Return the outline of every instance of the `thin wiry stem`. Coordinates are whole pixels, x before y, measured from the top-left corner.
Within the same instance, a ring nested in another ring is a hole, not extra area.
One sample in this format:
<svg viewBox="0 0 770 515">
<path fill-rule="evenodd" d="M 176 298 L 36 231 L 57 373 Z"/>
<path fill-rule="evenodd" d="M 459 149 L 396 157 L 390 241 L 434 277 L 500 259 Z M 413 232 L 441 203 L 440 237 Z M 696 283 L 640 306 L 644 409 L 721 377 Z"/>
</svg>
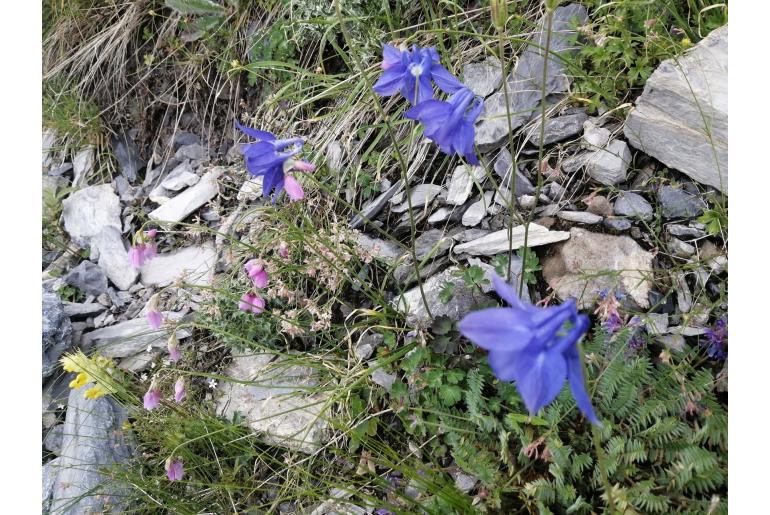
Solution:
<svg viewBox="0 0 770 515">
<path fill-rule="evenodd" d="M 346 43 L 351 51 L 350 53 L 351 57 L 361 72 L 361 77 L 364 81 L 367 92 L 372 97 L 375 107 L 382 118 L 392 142 L 394 150 L 398 158 L 402 173 L 410 215 L 412 239 L 416 230 L 413 218 L 411 215 L 412 208 L 409 187 L 409 173 L 405 158 L 400 151 L 399 147 L 387 114 L 380 104 L 365 72 L 365 68 L 356 54 L 353 50 L 354 46 L 351 42 L 341 11 L 339 0 L 335 0 L 335 8 L 340 28 Z M 417 277 L 418 286 L 427 315 L 431 320 L 433 317 L 424 290 L 422 280 L 418 270 Z M 410 248 L 412 260 L 416 265 L 417 259 L 415 246 L 412 241 Z"/>
</svg>

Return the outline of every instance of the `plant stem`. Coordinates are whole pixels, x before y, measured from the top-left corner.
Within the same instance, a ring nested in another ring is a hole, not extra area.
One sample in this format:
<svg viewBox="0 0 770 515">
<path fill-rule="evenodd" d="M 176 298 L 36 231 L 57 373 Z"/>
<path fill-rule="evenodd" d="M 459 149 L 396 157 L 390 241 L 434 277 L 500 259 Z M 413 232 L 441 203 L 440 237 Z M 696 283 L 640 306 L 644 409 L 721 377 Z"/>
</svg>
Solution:
<svg viewBox="0 0 770 515">
<path fill-rule="evenodd" d="M 383 118 L 384 124 L 393 144 L 402 172 L 406 193 L 410 213 L 411 213 L 411 200 L 409 192 L 409 176 L 408 167 L 405 159 L 399 148 L 388 116 L 380 104 L 373 90 L 363 65 L 354 51 L 348 32 L 345 25 L 340 6 L 340 0 L 335 0 L 334 4 L 341 31 L 350 51 L 350 55 L 359 70 L 367 91 L 372 98 L 379 115 Z M 418 286 L 428 318 L 433 319 L 424 290 L 422 280 L 418 270 L 417 277 Z M 412 241 L 410 247 L 412 259 L 416 267 L 417 259 L 415 246 Z M 415 228 L 414 221 L 410 214 L 410 219 L 412 223 L 412 238 L 414 238 Z"/>
<path fill-rule="evenodd" d="M 546 104 L 545 100 L 546 94 L 547 69 L 550 50 L 553 13 L 553 9 L 547 9 L 544 29 L 546 30 L 546 41 L 544 49 L 543 66 L 543 70 L 541 80 L 541 102 L 540 137 L 538 152 L 538 160 L 536 166 L 538 181 L 537 187 L 535 193 L 535 206 L 537 206 L 543 183 L 543 176 L 540 169 L 543 158 Z M 527 262 L 529 226 L 532 220 L 535 209 L 533 208 L 528 215 L 525 225 L 524 240 L 524 244 L 522 250 L 522 272 L 520 278 L 519 293 L 521 297 L 525 280 L 524 267 Z"/>
</svg>

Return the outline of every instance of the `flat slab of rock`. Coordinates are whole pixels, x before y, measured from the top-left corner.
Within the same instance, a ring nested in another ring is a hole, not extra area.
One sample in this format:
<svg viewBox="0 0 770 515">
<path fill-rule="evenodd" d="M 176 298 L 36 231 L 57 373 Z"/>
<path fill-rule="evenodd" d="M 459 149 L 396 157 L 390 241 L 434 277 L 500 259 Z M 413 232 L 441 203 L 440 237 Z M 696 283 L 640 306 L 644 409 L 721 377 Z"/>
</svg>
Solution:
<svg viewBox="0 0 770 515">
<path fill-rule="evenodd" d="M 311 368 L 287 363 L 286 359 L 268 353 L 264 354 L 234 356 L 233 360 L 223 374 L 239 382 L 221 381 L 215 396 L 217 411 L 230 420 L 237 411 L 243 416 L 248 426 L 258 433 L 268 443 L 311 454 L 328 440 L 328 422 L 324 420 L 325 406 L 330 396 L 325 392 L 309 393 L 308 389 L 318 385 Z"/>
<path fill-rule="evenodd" d="M 93 346 L 105 357 L 116 358 L 128 357 L 147 350 L 148 346 L 156 348 L 165 348 L 170 334 L 168 327 L 164 326 L 157 330 L 150 328 L 144 315 L 134 319 L 86 333 L 82 336 L 82 346 L 87 349 Z M 185 312 L 162 312 L 164 318 L 169 321 L 179 321 L 184 316 Z M 176 337 L 180 340 L 192 335 L 190 328 L 181 328 L 176 331 Z"/>
<path fill-rule="evenodd" d="M 619 291 L 626 294 L 641 308 L 649 307 L 648 295 L 651 288 L 652 254 L 644 250 L 632 239 L 626 236 L 618 236 L 596 233 L 580 228 L 571 228 L 569 240 L 555 249 L 555 253 L 543 262 L 543 274 L 547 282 L 556 292 L 560 299 L 576 298 L 581 309 L 586 309 L 595 303 L 601 290 Z"/>
<path fill-rule="evenodd" d="M 400 246 L 390 241 L 374 238 L 360 232 L 356 236 L 356 241 L 357 245 L 374 256 L 374 258 L 388 264 L 394 264 L 405 254 Z"/>
<path fill-rule="evenodd" d="M 147 215 L 152 219 L 160 221 L 180 222 L 195 211 L 216 196 L 219 191 L 217 180 L 222 172 L 222 168 L 214 168 L 203 176 L 198 183 L 174 197 Z"/>
<path fill-rule="evenodd" d="M 501 148 L 498 156 L 494 164 L 494 171 L 502 180 L 499 186 L 510 188 L 511 177 L 513 170 L 513 163 L 511 155 L 507 148 Z M 529 195 L 534 193 L 535 189 L 530 180 L 517 169 L 514 178 L 515 192 L 516 196 Z"/>
<path fill-rule="evenodd" d="M 185 161 L 174 169 L 169 174 L 161 183 L 161 187 L 167 190 L 178 191 L 186 187 L 191 186 L 199 182 L 200 178 L 197 174 L 195 174 L 189 161 Z"/>
<path fill-rule="evenodd" d="M 460 270 L 458 266 L 452 266 L 440 273 L 429 278 L 423 283 L 423 287 L 430 311 L 433 317 L 442 316 L 448 316 L 454 320 L 458 320 L 471 311 L 475 305 L 492 300 L 489 297 L 470 288 L 457 275 Z M 413 325 L 427 324 L 430 320 L 418 286 L 405 292 L 394 300 L 392 304 L 397 309 L 405 313 L 407 317 L 407 322 Z M 441 300 L 440 295 L 445 283 L 451 283 L 455 285 L 451 298 L 445 303 Z"/>
<path fill-rule="evenodd" d="M 68 284 L 77 288 L 86 293 L 97 296 L 107 291 L 107 278 L 102 269 L 91 261 L 85 260 L 76 267 L 69 271 L 64 277 L 64 281 Z"/>
<path fill-rule="evenodd" d="M 451 178 L 447 195 L 446 204 L 458 206 L 465 203 L 470 195 L 475 183 L 483 179 L 485 172 L 483 168 L 479 166 L 459 165 L 454 171 Z"/>
<path fill-rule="evenodd" d="M 485 255 L 489 256 L 509 251 L 508 229 L 501 229 L 477 239 L 455 246 L 454 254 Z M 530 223 L 527 245 L 533 247 L 564 241 L 570 237 L 570 233 L 563 231 L 551 231 L 541 225 Z M 524 246 L 525 225 L 512 228 L 512 249 L 516 250 Z"/>
<path fill-rule="evenodd" d="M 614 209 L 615 214 L 635 218 L 646 221 L 651 220 L 653 216 L 653 209 L 649 202 L 640 195 L 633 192 L 621 192 L 615 202 Z"/>
<path fill-rule="evenodd" d="M 128 492 L 116 486 L 101 470 L 114 464 L 128 461 L 133 455 L 129 437 L 124 434 L 124 423 L 128 421 L 125 409 L 107 395 L 90 401 L 83 396 L 87 386 L 70 391 L 60 456 L 52 473 L 56 475 L 52 490 L 51 513 L 73 514 L 90 513 L 119 513 L 125 510 L 122 499 Z"/>
<path fill-rule="evenodd" d="M 400 179 L 389 188 L 374 199 L 363 206 L 359 214 L 354 215 L 349 223 L 350 228 L 356 229 L 365 224 L 367 219 L 371 220 L 377 215 L 388 202 L 403 186 L 403 183 Z"/>
<path fill-rule="evenodd" d="M 532 42 L 523 52 L 514 71 L 508 78 L 508 106 L 504 90 L 499 90 L 487 99 L 479 123 L 476 128 L 475 141 L 481 151 L 487 151 L 500 145 L 509 134 L 509 123 L 506 117 L 510 113 L 510 129 L 515 130 L 528 120 L 541 99 L 546 34 L 543 28 L 546 20 L 542 19 L 530 40 Z M 559 56 L 565 57 L 574 50 L 569 40 L 572 33 L 573 24 L 582 25 L 588 18 L 586 8 L 576 3 L 555 9 L 552 19 L 550 51 L 555 55 L 547 60 L 547 72 L 545 88 L 545 95 L 567 91 L 569 85 L 569 81 Z"/>
<path fill-rule="evenodd" d="M 500 87 L 503 79 L 501 62 L 496 57 L 491 56 L 480 62 L 467 64 L 463 70 L 463 83 L 467 85 L 472 90 L 474 94 L 483 97 L 488 96 Z"/>
<path fill-rule="evenodd" d="M 411 205 L 412 209 L 417 209 L 429 203 L 438 195 L 441 190 L 441 186 L 439 185 L 426 183 L 424 184 L 420 184 L 411 189 L 410 192 Z M 409 208 L 409 203 L 405 201 L 404 202 L 390 209 L 394 213 L 399 213 L 406 212 Z"/>
<path fill-rule="evenodd" d="M 658 191 L 657 196 L 661 206 L 661 210 L 664 218 L 668 219 L 679 218 L 693 218 L 702 214 L 707 205 L 701 198 L 682 189 L 669 186 L 662 186 Z"/>
<path fill-rule="evenodd" d="M 492 205 L 492 199 L 495 193 L 491 191 L 486 191 L 480 199 L 469 206 L 467 210 L 463 213 L 462 220 L 462 226 L 471 227 L 478 225 L 486 214 Z"/>
<path fill-rule="evenodd" d="M 91 242 L 92 254 L 98 254 L 98 265 L 114 285 L 121 290 L 127 290 L 133 285 L 138 276 L 138 270 L 131 266 L 128 255 L 128 250 L 124 241 L 120 230 L 113 227 L 105 227 L 101 232 L 93 237 Z"/>
<path fill-rule="evenodd" d="M 93 169 L 95 162 L 95 154 L 93 146 L 90 145 L 80 150 L 74 157 L 72 161 L 74 178 L 73 179 L 73 187 L 81 187 L 85 182 L 86 177 Z"/>
<path fill-rule="evenodd" d="M 603 217 L 599 215 L 587 212 L 575 211 L 559 211 L 556 216 L 564 220 L 579 223 L 592 225 L 600 223 L 603 219 Z"/>
<path fill-rule="evenodd" d="M 199 246 L 191 246 L 170 253 L 160 254 L 145 263 L 141 270 L 141 282 L 146 286 L 166 286 L 179 280 L 194 285 L 210 285 L 213 279 L 214 269 L 216 262 L 216 250 L 213 244 L 206 243 Z"/>
<path fill-rule="evenodd" d="M 65 351 L 72 345 L 72 325 L 66 313 L 63 305 L 57 294 L 43 290 L 42 295 L 42 377 L 46 378 L 58 370 L 58 360 Z"/>
<path fill-rule="evenodd" d="M 75 244 L 82 248 L 87 248 L 92 238 L 98 234 L 106 227 L 111 227 L 122 230 L 120 202 L 111 185 L 105 183 L 104 185 L 92 186 L 74 192 L 66 199 L 62 201 L 64 226 Z"/>
<path fill-rule="evenodd" d="M 546 119 L 544 132 L 543 145 L 547 145 L 556 142 L 578 135 L 583 129 L 583 123 L 587 120 L 588 116 L 585 112 L 576 112 L 578 113 L 549 118 Z M 540 121 L 538 116 L 537 121 L 531 129 L 527 131 L 530 143 L 535 146 L 540 146 Z"/>
<path fill-rule="evenodd" d="M 695 180 L 728 194 L 728 25 L 715 30 L 681 57 L 664 61 L 653 73 L 646 82 L 643 93 L 636 101 L 636 106 L 628 116 L 624 129 L 624 134 L 632 146 L 657 159 L 669 167 L 680 171 Z"/>
</svg>

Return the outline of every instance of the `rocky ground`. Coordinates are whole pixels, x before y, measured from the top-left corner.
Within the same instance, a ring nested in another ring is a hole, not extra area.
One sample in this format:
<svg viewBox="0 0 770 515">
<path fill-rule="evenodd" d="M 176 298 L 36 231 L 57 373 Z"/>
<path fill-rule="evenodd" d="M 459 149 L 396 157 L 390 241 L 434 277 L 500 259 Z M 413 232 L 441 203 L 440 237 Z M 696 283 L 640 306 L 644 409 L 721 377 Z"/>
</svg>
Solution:
<svg viewBox="0 0 770 515">
<path fill-rule="evenodd" d="M 416 327 L 430 322 L 417 281 L 418 270 L 431 315 L 459 319 L 490 294 L 491 286 L 480 292 L 457 279 L 457 273 L 474 264 L 490 274 L 494 258 L 525 246 L 524 223 L 509 228 L 511 200 L 521 221 L 531 219 L 525 243 L 537 253 L 543 279 L 527 287 L 530 302 L 577 297 L 581 309 L 592 312 L 602 292 L 618 291 L 627 310 L 642 317 L 646 332 L 672 351 L 694 344 L 726 309 L 726 234 L 711 232 L 701 215 L 727 202 L 727 26 L 713 32 L 676 62 L 667 60 L 656 69 L 625 121 L 611 111 L 597 116 L 567 104 L 570 80 L 557 60 L 548 64 L 545 128 L 541 129 L 539 78 L 543 58 L 534 45 L 525 49 L 507 83 L 510 112 L 527 113 L 511 118 L 511 129 L 529 140 L 512 155 L 507 148 L 509 130 L 500 63 L 493 57 L 465 66 L 463 80 L 485 99 L 484 119 L 475 130 L 483 166 L 458 165 L 444 177 L 413 176 L 408 192 L 417 229 L 415 247 L 419 268 L 404 247 L 382 237 L 377 228 L 406 240 L 411 226 L 404 182 L 384 180 L 378 195 L 349 218 L 359 249 L 392 269 L 396 287 L 386 297 Z M 43 189 L 57 191 L 75 187 L 62 201 L 61 222 L 70 242 L 68 251 L 43 253 L 42 358 L 43 512 L 72 513 L 116 508 L 122 492 L 109 490 L 96 497 L 77 497 L 106 481 L 101 467 L 130 460 L 135 448 L 125 409 L 108 396 L 88 402 L 80 391 L 67 388 L 72 377 L 57 365 L 62 354 L 77 348 L 112 358 L 139 381 L 167 359 L 166 344 L 172 330 L 184 345 L 201 335 L 184 323 L 195 319 L 209 291 L 231 267 L 227 235 L 241 239 L 248 233 L 249 209 L 262 204 L 260 180 L 248 180 L 236 142 L 215 150 L 203 144 L 191 123 L 166 141 L 166 148 L 151 154 L 137 147 L 130 131 L 110 142 L 120 168 L 110 182 L 90 186 L 83 180 L 94 171 L 94 147 L 66 153 L 57 147 L 57 134 L 50 129 L 43 132 Z M 265 442 L 311 453 L 335 435 L 320 413 L 328 407 L 324 393 L 304 394 L 314 380 L 308 369 L 293 363 L 284 365 L 279 354 L 264 353 L 234 356 L 222 365 L 221 374 L 235 380 L 221 382 L 212 395 L 218 412 L 231 419 L 237 411 Z M 129 265 L 128 247 L 142 220 L 162 222 L 157 257 L 138 270 Z M 568 20 L 588 16 L 582 7 L 568 4 L 555 12 L 553 50 L 568 54 Z M 151 331 L 144 316 L 149 298 L 161 291 L 161 311 L 174 325 Z M 365 364 L 382 342 L 374 333 L 361 341 L 352 352 Z M 395 378 L 378 367 L 370 379 L 387 390 Z M 477 479 L 459 472 L 455 480 L 465 492 L 473 488 Z M 333 501 L 319 505 L 313 514 L 336 513 Z M 514 256 L 513 276 L 522 274 L 522 259 Z M 446 283 L 455 283 L 450 300 L 441 295 Z M 340 151 L 332 144 L 325 150 L 329 160 Z M 541 141 L 547 150 L 545 159 L 538 161 Z M 187 224 L 194 224 L 201 230 L 186 234 Z"/>
</svg>

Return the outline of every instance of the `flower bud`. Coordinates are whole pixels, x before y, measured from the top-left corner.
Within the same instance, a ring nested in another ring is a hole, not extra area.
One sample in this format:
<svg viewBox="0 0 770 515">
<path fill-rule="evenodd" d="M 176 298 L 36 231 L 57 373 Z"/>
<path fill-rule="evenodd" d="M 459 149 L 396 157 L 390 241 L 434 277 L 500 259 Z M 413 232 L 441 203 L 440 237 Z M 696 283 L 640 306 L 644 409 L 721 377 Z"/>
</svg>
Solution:
<svg viewBox="0 0 770 515">
<path fill-rule="evenodd" d="M 490 0 L 491 17 L 492 23 L 497 29 L 501 31 L 505 29 L 506 23 L 508 18 L 507 1 L 505 0 Z"/>
</svg>

